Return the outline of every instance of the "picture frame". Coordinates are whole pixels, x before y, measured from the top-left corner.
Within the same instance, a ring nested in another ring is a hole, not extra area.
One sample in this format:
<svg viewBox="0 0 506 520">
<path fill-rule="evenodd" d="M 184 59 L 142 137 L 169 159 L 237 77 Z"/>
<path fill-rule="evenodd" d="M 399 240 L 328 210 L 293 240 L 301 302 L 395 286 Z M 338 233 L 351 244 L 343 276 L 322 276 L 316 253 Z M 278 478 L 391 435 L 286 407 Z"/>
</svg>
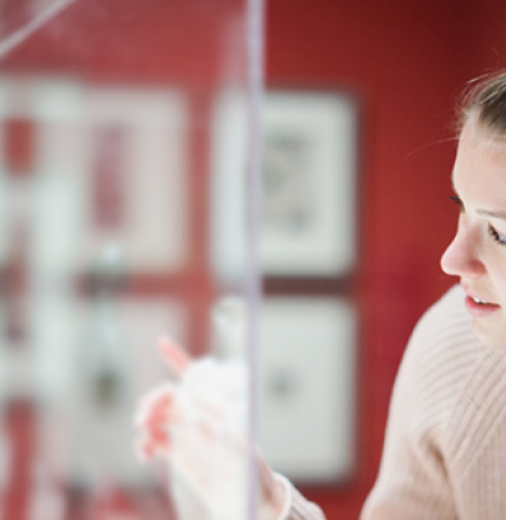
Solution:
<svg viewBox="0 0 506 520">
<path fill-rule="evenodd" d="M 353 270 L 356 259 L 357 147 L 358 108 L 355 99 L 347 93 L 328 91 L 271 90 L 265 93 L 262 111 L 263 138 L 262 155 L 262 207 L 260 213 L 259 253 L 262 275 L 274 277 L 335 277 L 346 276 Z M 239 93 L 227 92 L 221 95 L 216 104 L 212 148 L 213 153 L 211 210 L 212 263 L 218 278 L 228 282 L 245 277 L 246 241 L 255 237 L 246 237 L 245 227 L 246 200 L 245 173 L 247 150 L 246 100 Z"/>
<path fill-rule="evenodd" d="M 117 85 L 92 85 L 78 81 L 74 78 L 3 75 L 0 79 L 0 149 L 0 182 L 7 179 L 13 193 L 18 184 L 18 192 L 26 192 L 25 185 L 33 184 L 34 198 L 41 215 L 36 220 L 37 242 L 34 254 L 36 266 L 58 270 L 69 269 L 77 261 L 80 270 L 86 271 L 104 247 L 112 243 L 119 245 L 126 255 L 132 271 L 154 274 L 177 274 L 185 268 L 190 254 L 190 199 L 188 152 L 190 144 L 188 103 L 184 91 L 175 87 L 128 87 Z M 25 151 L 31 157 L 31 171 L 16 176 L 11 172 L 5 156 L 6 137 L 5 124 L 13 120 L 24 122 L 31 132 L 30 150 Z M 23 199 L 12 193 L 10 206 L 19 205 L 22 212 Z M 63 217 L 59 205 L 64 204 L 67 211 Z M 5 245 L 0 243 L 0 257 L 4 254 Z"/>
<path fill-rule="evenodd" d="M 342 483 L 350 479 L 356 467 L 356 349 L 357 309 L 347 298 L 314 296 L 308 297 L 276 297 L 266 297 L 259 309 L 259 367 L 258 371 L 259 421 L 259 443 L 263 453 L 271 467 L 299 483 L 310 484 L 323 484 Z"/>
</svg>

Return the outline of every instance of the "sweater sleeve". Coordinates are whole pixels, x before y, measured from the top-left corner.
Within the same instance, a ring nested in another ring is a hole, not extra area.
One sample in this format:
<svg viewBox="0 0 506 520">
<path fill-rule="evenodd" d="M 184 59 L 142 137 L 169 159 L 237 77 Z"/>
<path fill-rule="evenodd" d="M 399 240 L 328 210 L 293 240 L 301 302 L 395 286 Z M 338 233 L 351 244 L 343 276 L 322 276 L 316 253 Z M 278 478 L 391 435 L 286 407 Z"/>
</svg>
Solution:
<svg viewBox="0 0 506 520">
<path fill-rule="evenodd" d="M 276 479 L 282 483 L 285 490 L 285 501 L 283 509 L 278 519 L 276 520 L 325 520 L 325 516 L 318 506 L 304 498 L 290 482 L 287 478 L 279 474 L 275 474 Z"/>
</svg>

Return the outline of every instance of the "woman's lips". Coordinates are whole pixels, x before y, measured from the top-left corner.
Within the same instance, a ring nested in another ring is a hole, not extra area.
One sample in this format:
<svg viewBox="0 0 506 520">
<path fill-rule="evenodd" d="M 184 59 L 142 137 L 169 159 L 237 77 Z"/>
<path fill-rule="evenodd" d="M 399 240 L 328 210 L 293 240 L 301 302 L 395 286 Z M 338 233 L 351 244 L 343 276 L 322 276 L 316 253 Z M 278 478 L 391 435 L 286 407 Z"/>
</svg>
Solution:
<svg viewBox="0 0 506 520">
<path fill-rule="evenodd" d="M 485 317 L 490 315 L 500 309 L 500 305 L 492 303 L 478 302 L 472 297 L 466 294 L 465 303 L 466 309 L 472 316 L 477 318 L 481 317 Z"/>
</svg>

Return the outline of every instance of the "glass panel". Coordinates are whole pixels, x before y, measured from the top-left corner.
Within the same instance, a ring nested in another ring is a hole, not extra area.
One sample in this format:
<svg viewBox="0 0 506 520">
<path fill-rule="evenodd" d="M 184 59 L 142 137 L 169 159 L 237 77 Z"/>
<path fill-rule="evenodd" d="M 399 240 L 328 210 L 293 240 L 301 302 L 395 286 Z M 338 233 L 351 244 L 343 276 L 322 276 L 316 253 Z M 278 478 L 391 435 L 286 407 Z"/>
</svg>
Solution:
<svg viewBox="0 0 506 520">
<path fill-rule="evenodd" d="M 109 519 L 254 519 L 254 479 L 248 479 L 248 468 L 254 468 L 249 432 L 255 430 L 249 406 L 248 364 L 253 358 L 254 327 L 246 326 L 254 318 L 259 284 L 256 274 L 255 217 L 258 152 L 257 109 L 261 80 L 260 2 L 241 0 L 95 0 L 2 0 L 0 11 L 0 359 L 1 434 L 0 439 L 0 487 L 4 492 L 3 515 L 10 520 Z M 213 222 L 219 203 L 215 185 L 232 163 L 232 179 L 247 187 L 249 196 L 239 198 L 239 211 L 250 224 L 239 233 L 237 272 L 231 277 L 222 276 L 223 268 L 213 253 L 219 240 Z M 235 150 L 233 143 L 221 141 L 227 121 L 222 106 L 239 102 L 241 115 L 236 127 L 244 145 Z M 161 462 L 141 462 L 135 454 L 134 439 L 142 429 L 138 452 L 161 455 Z M 140 399 L 139 425 L 134 426 L 134 416 Z M 247 37 L 256 31 L 248 54 Z"/>
</svg>

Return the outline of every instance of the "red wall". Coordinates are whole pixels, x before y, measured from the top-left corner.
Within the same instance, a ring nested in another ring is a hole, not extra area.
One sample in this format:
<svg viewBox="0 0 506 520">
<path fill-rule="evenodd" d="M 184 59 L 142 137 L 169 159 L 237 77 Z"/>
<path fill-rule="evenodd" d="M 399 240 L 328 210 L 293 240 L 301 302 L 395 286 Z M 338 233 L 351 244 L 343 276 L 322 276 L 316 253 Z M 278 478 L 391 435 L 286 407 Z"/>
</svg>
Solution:
<svg viewBox="0 0 506 520">
<path fill-rule="evenodd" d="M 377 473 L 389 398 L 396 370 L 410 332 L 419 315 L 454 282 L 440 271 L 439 258 L 455 228 L 457 215 L 448 198 L 451 193 L 450 177 L 455 150 L 452 127 L 454 110 L 459 90 L 467 80 L 506 63 L 506 39 L 504 35 L 505 5 L 500 2 L 483 1 L 478 3 L 445 0 L 437 2 L 314 0 L 269 0 L 267 10 L 267 52 L 266 75 L 268 85 L 311 88 L 345 88 L 357 96 L 361 110 L 360 149 L 360 206 L 361 230 L 357 239 L 361 247 L 360 300 L 363 313 L 359 371 L 360 415 L 359 462 L 357 476 L 344 488 L 303 489 L 307 495 L 321 504 L 329 519 L 355 519 Z"/>
</svg>

